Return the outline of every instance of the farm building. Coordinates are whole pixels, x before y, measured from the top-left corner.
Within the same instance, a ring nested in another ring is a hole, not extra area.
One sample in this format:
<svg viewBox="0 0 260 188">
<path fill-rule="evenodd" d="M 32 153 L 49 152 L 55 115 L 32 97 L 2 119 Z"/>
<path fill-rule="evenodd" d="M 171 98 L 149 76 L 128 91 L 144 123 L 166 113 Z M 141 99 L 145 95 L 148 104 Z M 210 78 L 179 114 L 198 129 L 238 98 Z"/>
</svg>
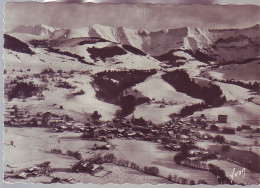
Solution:
<svg viewBox="0 0 260 188">
<path fill-rule="evenodd" d="M 218 123 L 227 123 L 228 116 L 226 115 L 218 115 Z"/>
<path fill-rule="evenodd" d="M 226 134 L 235 134 L 235 129 L 233 128 L 228 127 L 224 127 L 223 129 L 223 133 Z"/>
</svg>

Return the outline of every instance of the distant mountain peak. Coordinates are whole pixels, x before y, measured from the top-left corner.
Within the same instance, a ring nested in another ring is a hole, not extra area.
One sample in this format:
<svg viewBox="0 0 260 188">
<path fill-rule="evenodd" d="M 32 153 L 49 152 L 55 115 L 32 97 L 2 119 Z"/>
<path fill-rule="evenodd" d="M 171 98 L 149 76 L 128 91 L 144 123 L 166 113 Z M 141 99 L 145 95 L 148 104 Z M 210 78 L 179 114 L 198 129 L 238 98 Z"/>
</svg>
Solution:
<svg viewBox="0 0 260 188">
<path fill-rule="evenodd" d="M 240 29 L 212 29 L 192 27 L 186 27 L 174 29 L 164 29 L 157 31 L 152 31 L 132 29 L 121 26 L 114 27 L 112 26 L 106 26 L 98 24 L 94 24 L 88 27 L 82 28 L 63 29 L 52 27 L 42 24 L 37 25 L 23 26 L 19 26 L 11 31 L 11 33 L 23 33 L 38 36 L 43 39 L 66 39 L 86 37 L 96 37 L 105 39 L 106 41 L 110 41 L 115 43 L 119 43 L 132 46 L 153 56 L 159 56 L 173 49 L 182 49 L 191 50 L 194 54 L 198 51 L 202 52 L 209 56 L 213 56 L 219 59 L 216 61 L 231 61 L 254 57 L 258 54 L 257 46 L 259 45 L 259 36 L 257 31 L 259 30 L 259 24 L 251 27 Z M 220 41 L 227 41 L 224 43 Z"/>
<path fill-rule="evenodd" d="M 59 30 L 59 28 L 57 28 L 49 26 L 42 24 L 37 24 L 35 25 L 21 25 L 15 28 L 9 32 L 7 33 L 23 33 L 39 36 L 45 36 L 47 37 L 51 35 L 51 34 L 57 30 Z"/>
</svg>

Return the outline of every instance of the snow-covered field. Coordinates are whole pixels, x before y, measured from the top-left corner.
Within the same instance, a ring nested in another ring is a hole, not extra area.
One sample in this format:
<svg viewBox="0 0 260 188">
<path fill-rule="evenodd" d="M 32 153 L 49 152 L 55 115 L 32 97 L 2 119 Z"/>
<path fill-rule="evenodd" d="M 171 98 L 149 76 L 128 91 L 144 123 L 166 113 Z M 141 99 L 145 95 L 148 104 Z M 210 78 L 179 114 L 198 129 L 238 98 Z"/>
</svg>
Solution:
<svg viewBox="0 0 260 188">
<path fill-rule="evenodd" d="M 165 107 L 164 108 L 160 108 L 160 104 L 144 104 L 136 106 L 136 107 L 133 113 L 126 117 L 130 119 L 131 119 L 133 115 L 136 119 L 137 118 L 143 117 L 145 120 L 150 121 L 150 120 L 156 124 L 158 124 L 166 122 L 171 120 L 172 119 L 168 116 L 171 115 L 173 113 L 178 113 L 183 106 L 184 105 L 165 105 Z"/>
<path fill-rule="evenodd" d="M 178 177 L 182 177 L 186 178 L 190 180 L 195 180 L 196 182 L 202 178 L 212 185 L 216 185 L 217 183 L 216 179 L 213 174 L 206 171 L 197 170 L 175 164 L 173 160 L 173 156 L 178 152 L 169 151 L 164 149 L 157 143 L 153 143 L 145 141 L 133 140 L 127 140 L 115 139 L 110 141 L 116 146 L 114 153 L 118 159 L 128 160 L 137 164 L 141 169 L 145 166 L 155 166 L 159 168 L 159 174 L 162 176 L 167 178 L 169 174 L 175 175 Z"/>
<path fill-rule="evenodd" d="M 164 183 L 169 183 L 169 181 L 161 178 L 148 175 L 128 168 L 116 166 L 109 164 L 105 164 L 103 165 L 106 171 L 111 171 L 110 174 L 102 178 L 93 176 L 86 173 L 74 173 L 62 172 L 62 169 L 70 169 L 72 165 L 79 161 L 74 158 L 66 155 L 50 153 L 51 149 L 60 149 L 65 154 L 68 150 L 75 151 L 79 151 L 82 155 L 84 159 L 93 155 L 93 151 L 91 149 L 95 143 L 100 144 L 105 144 L 101 142 L 82 140 L 78 137 L 82 134 L 69 132 L 57 133 L 50 132 L 47 128 L 4 128 L 5 137 L 4 140 L 4 172 L 11 171 L 11 170 L 18 171 L 25 168 L 30 168 L 38 164 L 40 164 L 46 161 L 51 161 L 50 166 L 53 168 L 61 169 L 61 172 L 57 172 L 50 174 L 54 177 L 65 178 L 74 178 L 76 183 L 93 183 L 97 184 L 114 183 L 115 181 L 120 184 L 123 183 L 131 183 L 135 184 L 144 183 L 144 182 L 153 184 Z M 41 176 L 33 178 L 29 178 L 25 180 L 19 179 L 20 180 L 7 178 L 6 182 L 15 183 L 19 182 L 24 183 L 28 183 L 51 182 L 52 177 L 46 176 Z M 13 140 L 14 146 L 10 145 Z"/>
<path fill-rule="evenodd" d="M 222 79 L 233 79 L 249 81 L 259 81 L 260 79 L 260 73 L 259 75 L 260 67 L 260 62 L 259 60 L 250 63 L 238 65 L 236 64 L 232 65 L 228 65 L 221 68 L 218 68 L 208 72 L 209 76 L 213 77 L 211 78 Z"/>
<path fill-rule="evenodd" d="M 137 106 L 133 113 L 127 117 L 130 118 L 134 115 L 134 117 L 138 118 L 142 117 L 146 120 L 150 120 L 155 123 L 162 123 L 171 120 L 169 115 L 173 113 L 178 113 L 183 106 L 202 102 L 202 100 L 193 98 L 183 93 L 177 92 L 174 87 L 169 84 L 162 79 L 161 78 L 161 73 L 152 76 L 148 78 L 143 82 L 133 87 L 133 88 L 140 92 L 145 96 L 152 100 L 151 104 L 144 104 Z M 162 103 L 163 107 L 159 107 Z M 151 114 L 155 114 L 152 117 Z"/>
<path fill-rule="evenodd" d="M 9 171 L 11 170 L 18 171 L 25 168 L 29 168 L 42 163 L 45 161 L 51 161 L 50 166 L 53 168 L 64 169 L 69 168 L 78 161 L 75 158 L 60 154 L 49 153 L 51 149 L 59 149 L 65 154 L 68 150 L 79 151 L 82 155 L 84 159 L 95 154 L 91 149 L 95 143 L 100 144 L 103 142 L 82 140 L 78 137 L 82 134 L 69 132 L 57 133 L 51 132 L 46 128 L 5 128 L 4 149 L 4 171 Z M 201 179 L 201 174 L 203 174 L 203 178 L 211 184 L 215 185 L 217 184 L 215 176 L 208 172 L 192 169 L 174 164 L 172 157 L 177 153 L 165 150 L 158 144 L 144 141 L 115 139 L 110 142 L 116 145 L 116 148 L 108 152 L 113 152 L 119 160 L 120 159 L 129 160 L 130 162 L 134 162 L 141 167 L 148 166 L 157 166 L 160 170 L 161 175 L 167 178 L 170 173 L 179 177 L 185 177 L 188 179 L 197 181 Z M 113 166 L 108 164 L 109 165 L 104 165 L 105 170 L 112 171 L 112 173 L 102 178 L 94 177 L 88 174 L 76 173 L 56 172 L 51 175 L 62 178 L 70 177 L 75 178 L 78 182 L 85 183 L 108 183 L 118 180 L 117 183 L 156 183 L 169 183 L 168 181 L 157 177 L 146 175 L 140 172 L 122 167 Z M 48 177 L 43 176 L 36 178 L 30 178 L 27 180 L 19 180 L 19 182 L 42 182 L 52 180 Z M 7 179 L 8 182 L 18 182 L 14 179 Z M 13 140 L 14 146 L 10 145 Z"/>
<path fill-rule="evenodd" d="M 260 174 L 251 172 L 249 170 L 242 167 L 234 163 L 228 161 L 220 160 L 211 160 L 207 162 L 210 163 L 219 167 L 224 170 L 228 178 L 232 179 L 235 182 L 239 184 L 241 183 L 247 185 L 258 185 L 260 182 Z M 244 173 L 239 173 L 239 171 L 243 172 Z M 236 173 L 238 174 L 235 174 Z"/>
<path fill-rule="evenodd" d="M 73 97 L 63 101 L 63 104 L 65 108 L 70 110 L 80 112 L 92 114 L 94 111 L 98 111 L 102 116 L 100 120 L 108 121 L 113 119 L 117 110 L 120 110 L 120 107 L 112 104 L 107 103 L 97 99 L 95 95 L 96 95 L 96 93 L 94 89 L 91 85 L 91 77 L 86 75 L 76 75 L 71 81 L 73 84 L 73 81 L 77 81 L 77 86 L 85 92 L 85 94 L 76 96 Z"/>
<path fill-rule="evenodd" d="M 247 102 L 245 100 L 251 97 L 251 94 L 249 90 L 239 86 L 231 84 L 224 83 L 218 82 L 213 82 L 220 87 L 228 102 L 229 101 L 238 101 L 239 103 L 243 103 Z"/>
<path fill-rule="evenodd" d="M 217 117 L 217 115 L 222 114 L 227 114 L 228 116 L 228 125 L 232 127 L 235 127 L 240 126 L 247 120 L 259 119 L 259 113 L 260 109 L 259 105 L 257 105 L 253 103 L 246 103 L 242 104 L 229 106 L 224 106 L 216 108 L 206 109 L 203 110 L 199 112 L 195 112 L 193 116 L 197 116 L 201 114 L 205 114 L 205 116 L 210 117 Z"/>
<path fill-rule="evenodd" d="M 174 104 L 187 104 L 198 103 L 203 101 L 199 99 L 195 99 L 183 93 L 177 92 L 174 87 L 169 84 L 162 79 L 161 78 L 161 74 L 159 73 L 157 74 L 152 76 L 148 78 L 143 82 L 133 87 L 133 89 L 135 89 L 139 91 L 145 96 L 151 99 L 155 99 L 155 101 L 165 101 L 166 103 L 171 102 Z"/>
</svg>

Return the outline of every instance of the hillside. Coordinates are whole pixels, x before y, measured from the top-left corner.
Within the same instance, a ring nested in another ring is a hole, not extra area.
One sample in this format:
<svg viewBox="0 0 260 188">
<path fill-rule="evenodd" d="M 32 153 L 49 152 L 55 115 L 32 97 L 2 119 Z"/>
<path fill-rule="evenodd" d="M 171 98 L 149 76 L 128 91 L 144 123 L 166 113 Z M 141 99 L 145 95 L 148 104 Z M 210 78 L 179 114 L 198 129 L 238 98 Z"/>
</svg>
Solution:
<svg viewBox="0 0 260 188">
<path fill-rule="evenodd" d="M 21 26 L 7 33 L 5 45 L 6 83 L 15 78 L 13 74 L 35 76 L 31 73 L 40 73 L 44 70 L 51 68 L 55 73 L 56 77 L 49 75 L 47 90 L 43 92 L 45 99 L 36 103 L 32 97 L 27 99 L 27 104 L 23 104 L 24 107 L 32 105 L 40 104 L 51 110 L 50 106 L 54 103 L 64 106 L 63 113 L 74 113 L 79 115 L 88 114 L 83 118 L 79 118 L 83 121 L 89 121 L 90 114 L 98 110 L 102 115 L 101 120 L 111 120 L 123 109 L 122 97 L 134 96 L 135 103 L 125 115 L 129 118 L 133 116 L 151 120 L 157 123 L 168 122 L 173 114 L 179 114 L 182 109 L 191 106 L 205 103 L 209 106 L 199 110 L 197 108 L 194 112 L 202 110 L 212 115 L 211 110 L 215 114 L 220 113 L 222 108 L 233 110 L 233 105 L 247 105 L 248 100 L 252 101 L 254 107 L 258 102 L 257 95 L 241 85 L 241 83 L 253 81 L 258 85 L 259 81 L 257 74 L 258 61 L 249 62 L 242 64 L 230 63 L 231 57 L 241 60 L 240 55 L 229 55 L 235 53 L 241 54 L 245 58 L 257 58 L 255 47 L 260 41 L 255 34 L 259 29 L 259 25 L 244 29 L 214 30 L 195 28 L 185 28 L 164 30 L 155 32 L 128 29 L 123 27 L 113 27 L 94 25 L 88 28 L 74 29 L 66 29 L 54 28 L 40 24 L 35 26 Z M 105 94 L 110 88 L 99 85 L 97 88 L 94 84 L 96 80 L 96 75 L 105 71 L 118 72 L 122 78 L 106 77 L 101 78 L 115 82 L 110 86 L 112 90 L 120 88 L 113 98 L 108 100 L 107 95 L 99 96 L 101 88 Z M 178 84 L 172 82 L 171 77 L 167 78 L 162 75 L 167 75 L 179 69 L 186 72 L 192 86 L 197 88 L 197 93 L 186 92 L 193 89 L 187 85 L 187 80 L 180 80 Z M 214 96 L 209 100 L 205 91 L 210 92 L 212 85 L 217 88 L 221 102 L 217 102 Z M 138 78 L 138 71 L 145 73 L 155 69 L 156 74 L 148 75 L 136 82 L 130 83 Z M 63 71 L 65 75 L 73 71 L 73 78 L 67 79 L 61 79 L 57 71 Z M 72 87 L 69 89 L 57 87 L 57 83 L 62 82 Z M 224 82 L 226 78 L 235 79 L 240 83 Z M 131 77 L 127 77 L 127 70 L 135 72 Z M 226 55 L 223 49 L 228 50 L 230 47 L 233 51 Z M 42 85 L 42 81 L 36 79 L 32 82 Z M 72 95 L 82 90 L 82 95 Z M 243 49 L 250 51 L 244 55 Z M 221 67 L 214 65 L 222 62 Z M 210 110 L 210 105 L 217 107 Z M 188 88 L 179 89 L 183 85 Z M 154 112 L 158 116 L 151 116 Z M 54 93 L 56 98 L 51 97 Z M 200 92 L 199 88 L 204 88 Z"/>
</svg>

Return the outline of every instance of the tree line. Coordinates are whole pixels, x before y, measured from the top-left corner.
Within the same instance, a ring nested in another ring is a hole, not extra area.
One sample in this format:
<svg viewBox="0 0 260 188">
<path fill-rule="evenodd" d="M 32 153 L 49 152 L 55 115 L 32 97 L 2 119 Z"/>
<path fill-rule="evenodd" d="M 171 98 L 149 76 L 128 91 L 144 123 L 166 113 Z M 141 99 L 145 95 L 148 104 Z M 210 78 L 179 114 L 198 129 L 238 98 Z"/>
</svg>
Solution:
<svg viewBox="0 0 260 188">
<path fill-rule="evenodd" d="M 219 82 L 231 84 L 235 85 L 251 90 L 258 92 L 259 90 L 259 83 L 255 82 L 251 82 L 247 83 L 242 81 L 230 79 L 221 79 L 223 80 L 217 79 L 213 79 L 213 81 L 217 81 Z"/>
<path fill-rule="evenodd" d="M 207 86 L 201 86 L 189 77 L 188 73 L 184 70 L 173 70 L 175 71 L 168 72 L 160 77 L 174 87 L 178 92 L 181 92 L 186 94 L 192 97 L 204 100 L 204 102 L 197 104 L 189 105 L 182 108 L 179 114 L 179 115 L 183 116 L 187 116 L 192 114 L 196 111 L 204 109 L 210 107 L 218 107 L 222 105 L 226 102 L 226 97 L 222 95 L 222 91 L 219 86 L 211 83 Z"/>
<path fill-rule="evenodd" d="M 14 98 L 18 98 L 22 97 L 27 98 L 31 97 L 37 94 L 38 91 L 39 93 L 39 87 L 36 85 L 30 82 L 31 83 L 21 82 L 17 82 L 15 85 L 8 94 L 8 99 L 11 100 Z"/>
</svg>

